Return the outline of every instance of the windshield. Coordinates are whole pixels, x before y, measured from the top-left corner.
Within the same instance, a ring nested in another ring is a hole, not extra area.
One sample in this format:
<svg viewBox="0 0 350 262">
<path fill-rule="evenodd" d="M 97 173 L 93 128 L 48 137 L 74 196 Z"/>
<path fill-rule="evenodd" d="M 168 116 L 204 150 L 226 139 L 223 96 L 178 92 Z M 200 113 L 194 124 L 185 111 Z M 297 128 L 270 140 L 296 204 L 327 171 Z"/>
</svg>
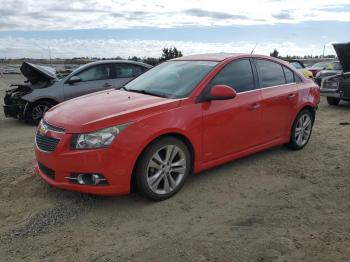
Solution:
<svg viewBox="0 0 350 262">
<path fill-rule="evenodd" d="M 296 69 L 303 69 L 302 65 L 300 63 L 296 62 L 291 62 L 290 64 Z"/>
<path fill-rule="evenodd" d="M 124 89 L 128 91 L 138 92 L 157 96 L 161 96 L 169 98 L 180 98 L 187 97 L 201 80 L 206 76 L 217 63 L 212 61 L 172 61 L 168 62 L 165 62 L 153 68 L 125 85 Z"/>
<path fill-rule="evenodd" d="M 328 66 L 329 62 L 319 62 L 315 64 L 310 68 L 326 68 Z"/>
<path fill-rule="evenodd" d="M 342 66 L 341 66 L 340 62 L 332 62 L 334 63 L 330 63 L 327 67 L 328 70 L 342 70 Z"/>
</svg>

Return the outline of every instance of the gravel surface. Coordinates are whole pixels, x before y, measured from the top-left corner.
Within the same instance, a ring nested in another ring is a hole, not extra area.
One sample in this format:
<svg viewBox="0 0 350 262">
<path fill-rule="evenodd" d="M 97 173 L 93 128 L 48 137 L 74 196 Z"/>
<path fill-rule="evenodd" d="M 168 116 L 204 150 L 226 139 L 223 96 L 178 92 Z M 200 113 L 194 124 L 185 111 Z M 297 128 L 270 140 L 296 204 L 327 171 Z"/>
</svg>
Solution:
<svg viewBox="0 0 350 262">
<path fill-rule="evenodd" d="M 308 146 L 299 152 L 290 151 L 283 147 L 277 147 L 189 177 L 183 189 L 174 197 L 166 201 L 155 203 L 144 199 L 136 194 L 120 197 L 94 197 L 52 188 L 33 174 L 33 140 L 35 128 L 14 119 L 6 119 L 0 111 L 0 261 L 196 261 L 349 261 L 350 253 L 350 142 L 350 103 L 343 103 L 337 107 L 329 107 L 323 98 L 318 112 L 313 134 Z M 9 84 L 21 81 L 20 76 L 7 76 L 0 79 L 0 99 Z"/>
</svg>

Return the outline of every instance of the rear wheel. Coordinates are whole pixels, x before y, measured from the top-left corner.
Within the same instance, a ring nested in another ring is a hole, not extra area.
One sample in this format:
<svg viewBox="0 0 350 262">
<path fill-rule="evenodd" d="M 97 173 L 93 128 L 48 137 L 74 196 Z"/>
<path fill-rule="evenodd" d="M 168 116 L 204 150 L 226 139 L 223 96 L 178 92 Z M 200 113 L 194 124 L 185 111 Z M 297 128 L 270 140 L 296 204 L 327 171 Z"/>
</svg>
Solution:
<svg viewBox="0 0 350 262">
<path fill-rule="evenodd" d="M 140 193 L 153 200 L 159 201 L 167 199 L 177 193 L 183 185 L 190 171 L 191 163 L 191 159 L 189 151 L 186 145 L 179 139 L 172 137 L 164 137 L 154 142 L 143 152 L 137 164 L 135 171 L 135 179 L 136 185 Z"/>
<path fill-rule="evenodd" d="M 340 99 L 338 98 L 331 97 L 327 97 L 327 103 L 330 105 L 335 106 L 339 104 L 340 103 Z"/>
<path fill-rule="evenodd" d="M 36 125 L 39 124 L 40 121 L 44 115 L 50 108 L 54 106 L 52 103 L 45 101 L 40 101 L 35 103 L 30 106 L 26 115 L 26 121 L 32 123 Z"/>
<path fill-rule="evenodd" d="M 311 136 L 313 124 L 313 116 L 310 110 L 304 109 L 298 114 L 294 122 L 292 127 L 290 141 L 287 145 L 288 148 L 295 150 L 299 150 L 306 146 Z"/>
</svg>

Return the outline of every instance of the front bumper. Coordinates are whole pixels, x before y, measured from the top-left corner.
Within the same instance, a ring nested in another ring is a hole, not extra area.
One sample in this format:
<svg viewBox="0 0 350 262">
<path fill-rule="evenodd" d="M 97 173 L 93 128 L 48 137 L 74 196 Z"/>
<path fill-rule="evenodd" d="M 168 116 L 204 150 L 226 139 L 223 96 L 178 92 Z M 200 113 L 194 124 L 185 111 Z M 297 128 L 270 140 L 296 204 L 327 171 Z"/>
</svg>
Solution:
<svg viewBox="0 0 350 262">
<path fill-rule="evenodd" d="M 11 117 L 15 118 L 24 119 L 25 113 L 28 107 L 29 103 L 19 97 L 23 94 L 21 93 L 18 95 L 13 96 L 14 91 L 12 90 L 8 90 L 10 91 L 7 91 L 5 96 L 4 99 L 4 104 L 3 108 L 5 116 L 6 117 Z"/>
<path fill-rule="evenodd" d="M 35 172 L 45 181 L 49 184 L 58 188 L 96 195 L 121 195 L 130 193 L 130 185 L 132 170 L 134 159 L 130 157 L 130 154 L 120 153 L 120 149 L 113 147 L 100 149 L 82 150 L 74 150 L 70 149 L 71 134 L 63 134 L 56 148 L 53 152 L 47 152 L 40 150 L 35 144 L 35 151 L 36 159 Z M 108 181 L 108 185 L 82 185 L 71 183 L 68 178 L 72 173 L 98 173 L 103 175 Z M 46 172 L 39 167 L 43 165 L 54 172 L 54 177 L 48 176 Z"/>
<path fill-rule="evenodd" d="M 63 181 L 59 182 L 55 179 L 51 179 L 39 168 L 38 163 L 36 163 L 35 168 L 35 173 L 38 175 L 46 182 L 50 185 L 57 188 L 84 193 L 95 195 L 110 195 L 112 196 L 117 195 L 121 195 L 129 193 L 130 189 L 128 190 L 124 188 L 125 187 L 119 185 L 97 186 L 82 185 L 72 184 L 66 181 Z"/>
<path fill-rule="evenodd" d="M 18 105 L 5 105 L 3 106 L 5 117 L 9 117 L 18 118 L 21 113 L 22 112 L 23 112 Z"/>
<path fill-rule="evenodd" d="M 321 87 L 320 92 L 321 96 L 330 97 L 339 98 L 340 100 L 341 96 L 339 92 L 337 91 L 339 90 L 329 89 L 322 89 Z"/>
</svg>

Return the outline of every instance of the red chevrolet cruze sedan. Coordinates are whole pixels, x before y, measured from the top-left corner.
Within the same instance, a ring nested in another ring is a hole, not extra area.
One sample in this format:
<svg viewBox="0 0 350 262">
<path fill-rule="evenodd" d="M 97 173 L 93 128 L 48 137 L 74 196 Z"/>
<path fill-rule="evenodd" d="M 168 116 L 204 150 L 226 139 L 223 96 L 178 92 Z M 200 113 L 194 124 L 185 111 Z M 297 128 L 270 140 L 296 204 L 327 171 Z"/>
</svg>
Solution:
<svg viewBox="0 0 350 262">
<path fill-rule="evenodd" d="M 116 195 L 129 193 L 132 184 L 144 195 L 154 200 L 163 200 L 170 197 L 180 190 L 189 174 L 198 172 L 241 157 L 278 145 L 286 144 L 289 148 L 297 150 L 302 148 L 309 142 L 320 96 L 318 86 L 311 80 L 305 78 L 283 61 L 266 56 L 237 54 L 210 54 L 183 57 L 162 63 L 133 80 L 119 90 L 108 90 L 88 95 L 59 104 L 47 112 L 38 127 L 35 140 L 35 149 L 37 164 L 34 170 L 48 183 L 59 188 L 101 195 Z"/>
</svg>

